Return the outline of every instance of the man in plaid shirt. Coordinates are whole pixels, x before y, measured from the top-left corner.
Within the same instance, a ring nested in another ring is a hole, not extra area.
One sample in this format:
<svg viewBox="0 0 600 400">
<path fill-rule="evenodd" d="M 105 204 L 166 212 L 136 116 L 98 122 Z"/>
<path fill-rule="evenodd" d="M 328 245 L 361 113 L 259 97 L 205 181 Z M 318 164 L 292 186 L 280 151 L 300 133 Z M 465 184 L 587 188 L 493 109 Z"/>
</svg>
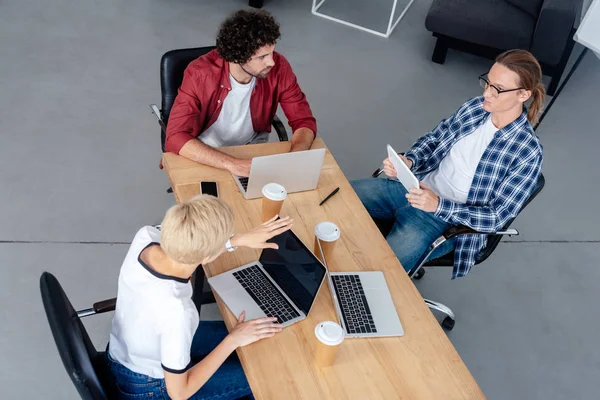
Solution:
<svg viewBox="0 0 600 400">
<path fill-rule="evenodd" d="M 384 179 L 366 179 L 353 182 L 353 187 L 372 217 L 395 220 L 394 227 L 386 239 L 407 271 L 418 265 L 427 249 L 445 230 L 454 225 L 465 225 L 478 231 L 492 233 L 500 230 L 509 220 L 517 215 L 534 188 L 541 172 L 543 156 L 542 147 L 534 133 L 530 122 L 535 123 L 544 98 L 544 89 L 541 83 L 541 68 L 531 54 L 521 49 L 500 54 L 489 73 L 479 78 L 485 95 L 467 101 L 451 116 L 443 121 L 431 132 L 420 138 L 402 158 L 420 182 L 420 188 L 408 192 L 400 182 Z M 429 258 L 437 258 L 455 249 L 453 279 L 465 276 L 474 264 L 478 253 L 486 244 L 487 235 L 461 235 L 442 244 Z M 384 172 L 390 177 L 396 177 L 396 170 L 387 158 L 384 162 Z M 531 98 L 529 110 L 523 104 Z"/>
</svg>

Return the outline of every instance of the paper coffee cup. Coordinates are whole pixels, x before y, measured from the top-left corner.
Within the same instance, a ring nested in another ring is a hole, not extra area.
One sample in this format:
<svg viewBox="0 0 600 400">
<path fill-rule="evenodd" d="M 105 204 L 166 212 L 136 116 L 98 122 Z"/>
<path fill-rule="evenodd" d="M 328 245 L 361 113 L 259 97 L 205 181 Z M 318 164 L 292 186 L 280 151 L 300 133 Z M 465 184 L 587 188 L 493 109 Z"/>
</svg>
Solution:
<svg viewBox="0 0 600 400">
<path fill-rule="evenodd" d="M 263 196 L 262 201 L 262 206 L 263 222 L 267 221 L 274 217 L 275 215 L 279 214 L 283 203 L 287 195 L 287 191 L 283 186 L 276 183 L 269 183 L 263 187 L 262 192 Z"/>
<path fill-rule="evenodd" d="M 342 327 L 337 323 L 330 321 L 319 322 L 315 328 L 315 335 L 317 339 L 315 354 L 315 363 L 320 366 L 323 367 L 329 366 L 333 364 L 339 345 L 344 341 L 344 332 Z"/>
<path fill-rule="evenodd" d="M 326 264 L 331 261 L 335 245 L 341 234 L 338 226 L 331 222 L 326 221 L 320 223 L 315 226 L 315 235 L 314 254 Z M 321 259 L 323 254 L 325 260 Z M 321 248 L 323 253 L 321 255 Z M 320 249 L 319 246 L 319 241 L 320 243 Z"/>
</svg>

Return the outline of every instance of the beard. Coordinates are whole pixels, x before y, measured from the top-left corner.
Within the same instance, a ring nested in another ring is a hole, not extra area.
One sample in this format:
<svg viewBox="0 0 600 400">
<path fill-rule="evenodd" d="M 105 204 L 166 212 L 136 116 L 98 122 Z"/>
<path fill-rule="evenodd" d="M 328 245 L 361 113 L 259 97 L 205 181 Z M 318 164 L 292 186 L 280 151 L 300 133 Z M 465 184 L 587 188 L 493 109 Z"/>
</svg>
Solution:
<svg viewBox="0 0 600 400">
<path fill-rule="evenodd" d="M 254 76 L 258 79 L 263 79 L 267 78 L 272 68 L 268 68 L 261 71 L 261 72 L 255 75 Z"/>
<path fill-rule="evenodd" d="M 272 68 L 273 67 L 271 67 L 264 69 L 257 73 L 251 73 L 253 72 L 246 70 L 243 66 L 242 68 L 247 74 L 252 76 L 258 79 L 263 79 L 267 78 L 268 75 Z"/>
</svg>

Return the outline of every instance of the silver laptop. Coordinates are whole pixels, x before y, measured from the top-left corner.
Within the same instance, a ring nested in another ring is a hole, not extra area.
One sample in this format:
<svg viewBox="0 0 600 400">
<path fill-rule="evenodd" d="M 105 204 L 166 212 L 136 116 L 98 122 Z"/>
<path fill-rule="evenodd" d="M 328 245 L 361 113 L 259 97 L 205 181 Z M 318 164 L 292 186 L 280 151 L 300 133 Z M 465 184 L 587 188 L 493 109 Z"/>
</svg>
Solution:
<svg viewBox="0 0 600 400">
<path fill-rule="evenodd" d="M 274 182 L 284 186 L 288 194 L 291 193 L 315 189 L 318 183 L 326 149 L 315 149 L 311 150 L 285 153 L 266 156 L 256 157 L 252 159 L 250 173 L 250 177 L 241 177 L 233 175 L 235 181 L 244 197 L 247 199 L 257 198 L 262 196 L 262 189 L 264 185 Z"/>
<path fill-rule="evenodd" d="M 388 287 L 383 273 L 379 271 L 349 273 L 339 272 L 332 272 L 327 274 L 328 284 L 340 323 L 345 332 L 347 338 L 403 336 L 404 331 L 398 316 Z"/>
<path fill-rule="evenodd" d="M 264 249 L 261 254 L 259 260 L 208 279 L 210 285 L 214 292 L 218 294 L 235 316 L 239 316 L 245 310 L 247 320 L 268 316 L 277 317 L 279 322 L 285 327 L 302 320 L 309 314 L 326 274 L 326 268 L 292 231 L 287 231 L 268 241 L 278 243 L 279 249 Z"/>
</svg>

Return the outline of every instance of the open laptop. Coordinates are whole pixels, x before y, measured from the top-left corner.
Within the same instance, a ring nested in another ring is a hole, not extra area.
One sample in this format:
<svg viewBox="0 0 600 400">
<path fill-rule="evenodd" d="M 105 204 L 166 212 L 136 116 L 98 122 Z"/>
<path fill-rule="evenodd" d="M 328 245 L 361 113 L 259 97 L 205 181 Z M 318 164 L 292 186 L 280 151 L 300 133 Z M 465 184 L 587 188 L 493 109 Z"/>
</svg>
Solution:
<svg viewBox="0 0 600 400">
<path fill-rule="evenodd" d="M 328 283 L 339 320 L 347 338 L 403 336 L 404 331 L 398 316 L 388 287 L 382 271 L 367 271 L 365 272 L 328 272 L 327 277 Z"/>
<path fill-rule="evenodd" d="M 305 319 L 313 305 L 319 289 L 327 274 L 327 269 L 291 230 L 278 235 L 269 241 L 278 243 L 279 249 L 264 249 L 258 261 L 240 267 L 208 279 L 210 286 L 222 299 L 234 315 L 238 316 L 245 310 L 247 320 L 268 316 L 275 316 L 284 327 Z M 379 272 L 361 272 L 357 273 L 332 273 L 327 278 L 336 310 L 347 337 L 403 336 L 404 332 L 401 325 L 383 274 Z"/>
<path fill-rule="evenodd" d="M 262 189 L 264 185 L 274 182 L 284 186 L 288 194 L 291 193 L 315 189 L 318 183 L 326 149 L 315 149 L 310 150 L 278 154 L 252 158 L 250 177 L 241 177 L 233 175 L 235 181 L 244 197 L 247 199 L 254 199 L 262 196 Z"/>
<path fill-rule="evenodd" d="M 247 320 L 269 316 L 277 317 L 279 322 L 285 327 L 306 318 L 312 307 L 326 274 L 326 268 L 291 230 L 283 233 L 268 241 L 278 243 L 279 249 L 264 249 L 261 254 L 259 260 L 210 278 L 208 282 L 215 293 L 219 295 L 234 315 L 238 316 L 245 310 Z"/>
</svg>

